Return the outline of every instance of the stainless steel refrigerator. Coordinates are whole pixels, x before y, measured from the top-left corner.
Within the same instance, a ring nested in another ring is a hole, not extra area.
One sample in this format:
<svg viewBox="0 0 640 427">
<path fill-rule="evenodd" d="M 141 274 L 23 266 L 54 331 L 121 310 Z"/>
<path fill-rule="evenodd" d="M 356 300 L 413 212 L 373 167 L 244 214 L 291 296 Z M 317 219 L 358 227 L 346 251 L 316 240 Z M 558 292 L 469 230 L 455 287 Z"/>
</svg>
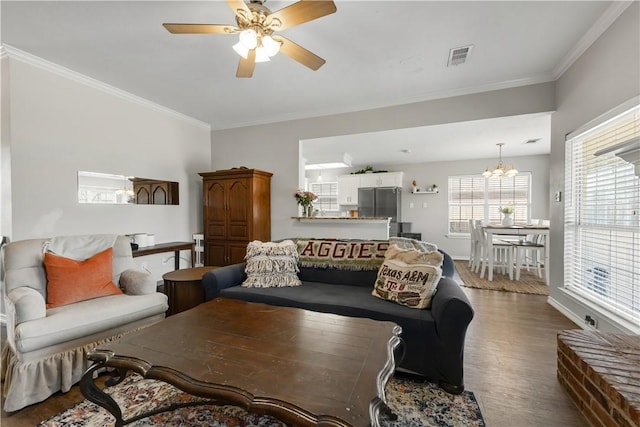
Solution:
<svg viewBox="0 0 640 427">
<path fill-rule="evenodd" d="M 398 222 L 401 216 L 401 188 L 397 187 L 363 187 L 358 189 L 358 217 L 391 217 L 389 236 L 398 236 Z"/>
</svg>

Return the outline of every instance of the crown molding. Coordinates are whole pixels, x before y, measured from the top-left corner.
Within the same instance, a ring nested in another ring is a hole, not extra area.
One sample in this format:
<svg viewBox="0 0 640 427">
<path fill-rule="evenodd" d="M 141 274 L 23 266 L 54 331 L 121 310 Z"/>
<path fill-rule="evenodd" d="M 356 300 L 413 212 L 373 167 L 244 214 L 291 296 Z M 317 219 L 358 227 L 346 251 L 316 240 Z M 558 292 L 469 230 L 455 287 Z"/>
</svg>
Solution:
<svg viewBox="0 0 640 427">
<path fill-rule="evenodd" d="M 12 60 L 16 60 L 49 72 L 59 76 L 84 85 L 144 107 L 167 115 L 203 129 L 210 131 L 211 127 L 209 124 L 186 115 L 113 86 L 82 74 L 57 64 L 31 54 L 6 44 L 3 44 L 0 48 L 0 58 L 7 56 Z"/>
<path fill-rule="evenodd" d="M 630 5 L 634 3 L 634 0 L 626 0 L 624 1 L 614 1 L 593 25 L 581 38 L 577 43 L 568 53 L 553 71 L 552 75 L 554 80 L 559 79 L 575 62 L 615 21 Z"/>
</svg>

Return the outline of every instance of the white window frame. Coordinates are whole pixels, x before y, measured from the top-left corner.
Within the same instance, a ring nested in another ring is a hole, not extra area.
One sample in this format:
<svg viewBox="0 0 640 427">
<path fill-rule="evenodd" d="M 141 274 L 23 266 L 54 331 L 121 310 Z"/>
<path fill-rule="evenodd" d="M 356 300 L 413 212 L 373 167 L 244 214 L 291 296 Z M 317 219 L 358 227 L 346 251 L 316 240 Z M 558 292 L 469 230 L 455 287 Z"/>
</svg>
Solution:
<svg viewBox="0 0 640 427">
<path fill-rule="evenodd" d="M 319 210 L 321 214 L 328 213 L 326 212 L 336 213 L 339 211 L 338 196 L 338 185 L 337 181 L 333 181 L 329 182 L 318 182 L 310 183 L 310 189 L 318 198 L 313 202 L 314 208 Z M 322 191 L 327 189 L 329 191 Z"/>
<path fill-rule="evenodd" d="M 448 177 L 448 236 L 469 237 L 468 219 L 478 219 L 488 222 L 500 222 L 502 218 L 499 207 L 508 206 L 514 206 L 515 210 L 513 217 L 516 223 L 529 223 L 531 215 L 532 172 L 522 172 L 514 177 L 492 178 L 486 178 L 479 175 L 457 175 Z M 520 191 L 525 191 L 525 196 L 517 196 L 514 184 L 516 182 L 521 183 Z M 462 186 L 469 192 L 468 197 L 462 199 L 458 196 L 462 193 Z"/>
<path fill-rule="evenodd" d="M 636 97 L 566 136 L 565 149 L 564 266 L 564 283 L 562 288 L 568 295 L 624 329 L 640 333 L 640 179 L 634 172 L 634 166 L 613 153 L 603 154 L 610 147 L 640 138 L 640 103 Z"/>
</svg>

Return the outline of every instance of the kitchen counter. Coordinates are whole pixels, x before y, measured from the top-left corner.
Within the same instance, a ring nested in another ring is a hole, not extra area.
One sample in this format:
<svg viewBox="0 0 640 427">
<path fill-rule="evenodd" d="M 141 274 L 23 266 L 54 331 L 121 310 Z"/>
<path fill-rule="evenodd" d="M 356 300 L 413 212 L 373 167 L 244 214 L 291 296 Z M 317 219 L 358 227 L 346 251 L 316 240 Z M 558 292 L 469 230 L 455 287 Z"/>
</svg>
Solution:
<svg viewBox="0 0 640 427">
<path fill-rule="evenodd" d="M 388 240 L 389 236 L 389 226 L 391 217 L 349 217 L 327 216 L 303 217 L 290 217 L 296 221 L 294 227 L 297 231 L 297 236 L 303 237 L 326 238 L 356 239 L 375 240 Z"/>
<path fill-rule="evenodd" d="M 388 221 L 392 218 L 388 217 L 357 217 L 327 216 L 323 216 L 303 217 L 299 216 L 297 217 L 291 217 L 292 219 L 305 220 L 343 220 L 352 221 L 356 220 L 365 221 Z"/>
</svg>

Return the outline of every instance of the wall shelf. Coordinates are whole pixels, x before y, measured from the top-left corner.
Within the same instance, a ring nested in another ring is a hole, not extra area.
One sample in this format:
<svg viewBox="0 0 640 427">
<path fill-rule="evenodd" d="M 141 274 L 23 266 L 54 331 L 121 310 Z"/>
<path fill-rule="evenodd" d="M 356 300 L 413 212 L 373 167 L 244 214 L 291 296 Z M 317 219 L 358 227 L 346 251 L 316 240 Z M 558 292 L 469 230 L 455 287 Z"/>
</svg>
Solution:
<svg viewBox="0 0 640 427">
<path fill-rule="evenodd" d="M 411 194 L 438 194 L 439 192 L 439 190 L 420 190 L 416 191 L 411 191 Z"/>
</svg>

